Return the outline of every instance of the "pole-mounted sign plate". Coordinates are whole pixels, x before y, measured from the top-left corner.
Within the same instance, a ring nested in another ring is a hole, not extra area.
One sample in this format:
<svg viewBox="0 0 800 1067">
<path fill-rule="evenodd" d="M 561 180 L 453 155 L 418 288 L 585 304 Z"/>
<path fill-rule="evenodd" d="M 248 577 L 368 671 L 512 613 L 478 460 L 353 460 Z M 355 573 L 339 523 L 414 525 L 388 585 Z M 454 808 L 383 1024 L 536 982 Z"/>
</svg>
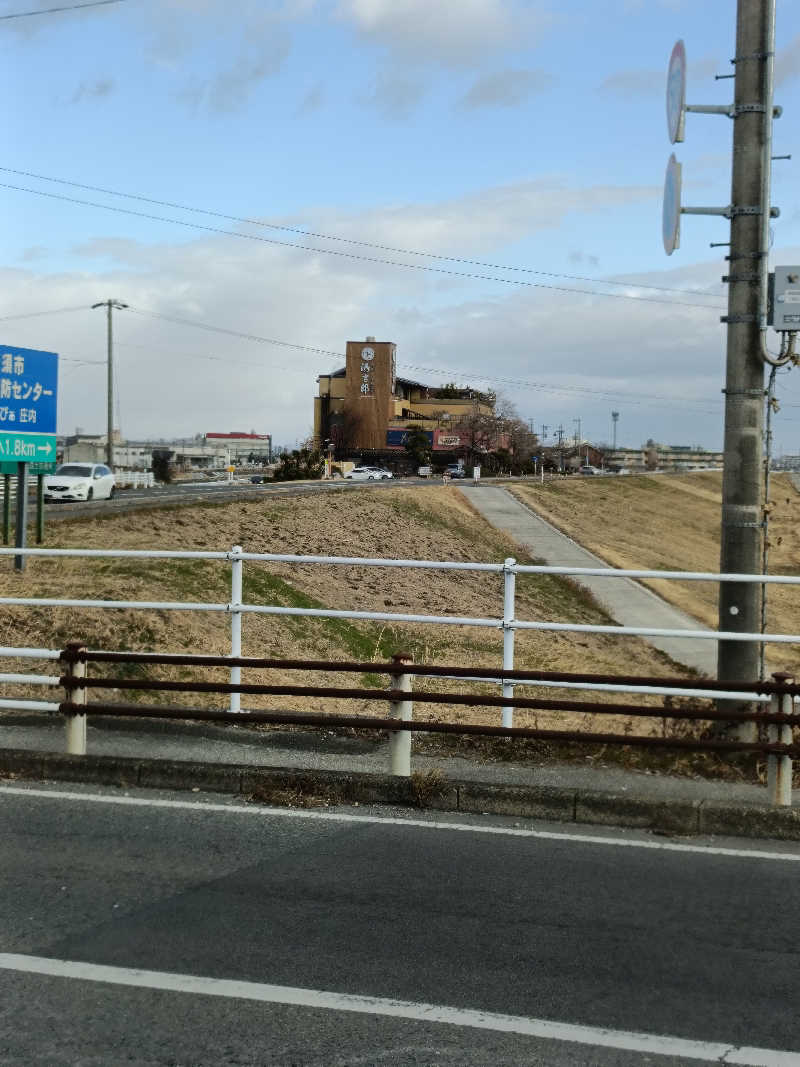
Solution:
<svg viewBox="0 0 800 1067">
<path fill-rule="evenodd" d="M 671 255 L 679 246 L 680 240 L 681 194 L 681 165 L 673 153 L 670 157 L 667 167 L 665 179 L 663 200 L 662 233 L 664 248 L 667 255 Z"/>
<path fill-rule="evenodd" d="M 667 77 L 666 108 L 669 140 L 673 144 L 684 141 L 684 125 L 686 101 L 686 54 L 683 40 L 678 40 L 674 47 L 670 58 Z"/>
<path fill-rule="evenodd" d="M 0 345 L 0 474 L 16 471 L 18 461 L 33 464 L 54 464 L 56 457 L 56 424 L 58 369 L 58 357 L 55 353 Z"/>
</svg>

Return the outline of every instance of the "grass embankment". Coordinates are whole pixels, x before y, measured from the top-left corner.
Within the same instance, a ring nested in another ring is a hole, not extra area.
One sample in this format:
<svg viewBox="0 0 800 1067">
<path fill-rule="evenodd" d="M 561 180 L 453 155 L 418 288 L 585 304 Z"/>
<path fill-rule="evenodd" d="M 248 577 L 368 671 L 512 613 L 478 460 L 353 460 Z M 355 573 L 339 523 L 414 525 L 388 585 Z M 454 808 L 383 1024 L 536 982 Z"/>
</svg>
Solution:
<svg viewBox="0 0 800 1067">
<path fill-rule="evenodd" d="M 614 567 L 709 572 L 719 571 L 721 496 L 721 473 L 710 472 L 679 476 L 636 476 L 616 478 L 574 478 L 546 483 L 512 487 L 512 491 L 532 509 Z M 789 475 L 772 475 L 771 492 L 769 574 L 800 575 L 800 497 Z M 658 594 L 708 626 L 716 629 L 718 585 L 712 582 L 647 581 Z M 798 633 L 800 629 L 800 599 L 796 587 L 768 586 L 767 630 L 774 633 Z M 767 647 L 767 662 L 771 670 L 789 670 L 800 674 L 800 655 L 796 646 L 775 645 Z"/>
<path fill-rule="evenodd" d="M 520 549 L 475 513 L 455 486 L 321 495 L 161 510 L 55 523 L 48 528 L 48 546 L 225 550 L 238 542 L 246 551 L 499 562 Z M 496 618 L 502 613 L 502 575 L 490 574 L 246 562 L 244 569 L 244 602 Z M 396 651 L 407 651 L 420 663 L 500 666 L 503 640 L 497 629 L 246 615 L 243 622 L 243 654 L 275 657 L 385 661 Z M 76 638 L 94 648 L 228 653 L 230 620 L 224 613 L 41 608 L 7 608 L 0 623 L 0 643 L 57 648 Z M 22 576 L 12 572 L 9 560 L 0 575 L 0 595 L 156 601 L 229 601 L 230 567 L 226 562 L 33 559 Z M 660 674 L 675 673 L 666 659 L 643 642 L 603 635 L 522 632 L 517 633 L 516 666 L 578 672 Z M 609 621 L 591 599 L 571 582 L 554 577 L 519 576 L 517 587 L 518 618 L 600 623 Z M 662 732 L 661 720 L 616 720 L 600 714 L 557 718 L 548 712 L 517 712 L 517 725 Z M 417 717 L 499 723 L 500 709 L 418 704 Z M 242 699 L 245 707 L 319 708 L 320 700 L 262 696 Z M 331 701 L 324 703 L 329 711 L 385 715 L 384 703 Z M 335 685 L 385 686 L 386 677 L 370 672 L 359 677 L 331 675 L 323 680 Z M 225 706 L 225 697 L 170 694 L 169 702 L 188 706 Z M 164 697 L 121 687 L 111 699 L 165 702 Z M 421 678 L 417 687 L 438 691 L 456 690 L 457 683 Z M 139 665 L 106 669 L 105 675 L 132 678 L 145 673 Z M 320 684 L 320 674 L 286 672 L 287 682 Z M 276 681 L 276 672 L 249 672 L 246 681 Z M 191 669 L 171 670 L 169 677 L 192 677 Z M 631 697 L 598 696 L 608 702 L 631 702 Z M 227 672 L 221 669 L 203 675 L 225 680 Z M 497 687 L 477 687 L 478 692 L 498 694 Z"/>
</svg>

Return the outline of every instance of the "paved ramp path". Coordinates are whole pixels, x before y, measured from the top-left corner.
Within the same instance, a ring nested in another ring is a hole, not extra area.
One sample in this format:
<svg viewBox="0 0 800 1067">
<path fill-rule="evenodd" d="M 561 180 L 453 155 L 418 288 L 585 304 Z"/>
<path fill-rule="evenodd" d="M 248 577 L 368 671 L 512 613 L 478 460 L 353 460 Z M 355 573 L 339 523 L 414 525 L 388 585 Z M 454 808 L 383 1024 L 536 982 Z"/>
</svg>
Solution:
<svg viewBox="0 0 800 1067">
<path fill-rule="evenodd" d="M 505 489 L 485 485 L 460 487 L 469 501 L 492 525 L 508 534 L 533 556 L 551 566 L 609 567 L 607 562 L 592 554 L 521 503 Z M 608 614 L 619 624 L 627 626 L 649 626 L 668 629 L 706 629 L 701 623 L 668 604 L 653 592 L 630 579 L 613 579 L 587 576 L 576 580 L 591 593 Z M 716 673 L 717 641 L 652 637 L 648 642 L 677 662 L 711 676 Z"/>
</svg>

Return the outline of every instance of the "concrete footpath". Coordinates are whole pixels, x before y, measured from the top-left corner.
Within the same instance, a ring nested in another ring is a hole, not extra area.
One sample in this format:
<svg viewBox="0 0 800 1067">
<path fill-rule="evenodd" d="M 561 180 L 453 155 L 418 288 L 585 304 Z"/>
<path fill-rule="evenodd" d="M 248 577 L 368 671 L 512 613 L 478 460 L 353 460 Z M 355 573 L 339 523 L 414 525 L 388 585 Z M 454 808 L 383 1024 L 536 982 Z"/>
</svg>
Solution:
<svg viewBox="0 0 800 1067">
<path fill-rule="evenodd" d="M 592 554 L 525 506 L 510 493 L 501 487 L 477 485 L 459 487 L 473 506 L 495 527 L 505 532 L 532 555 L 547 565 L 592 568 L 610 566 L 607 562 Z M 663 629 L 707 629 L 696 620 L 668 604 L 649 589 L 630 579 L 594 577 L 573 579 L 589 591 L 608 614 L 620 625 L 635 627 L 648 626 Z M 707 640 L 653 637 L 644 639 L 676 662 L 694 669 L 705 675 L 715 676 L 717 655 L 716 640 Z"/>
<path fill-rule="evenodd" d="M 64 724 L 59 718 L 17 713 L 0 717 L 0 778 L 96 783 L 124 787 L 200 790 L 242 795 L 264 803 L 303 806 L 380 803 L 465 813 L 502 815 L 574 823 L 636 828 L 671 835 L 716 835 L 773 838 L 800 842 L 800 807 L 771 808 L 763 786 L 626 770 L 603 762 L 602 753 L 571 763 L 514 763 L 412 753 L 412 778 L 390 777 L 388 742 L 370 737 L 346 736 L 330 731 L 262 731 L 206 724 L 93 718 L 88 727 L 88 756 L 64 755 Z"/>
</svg>

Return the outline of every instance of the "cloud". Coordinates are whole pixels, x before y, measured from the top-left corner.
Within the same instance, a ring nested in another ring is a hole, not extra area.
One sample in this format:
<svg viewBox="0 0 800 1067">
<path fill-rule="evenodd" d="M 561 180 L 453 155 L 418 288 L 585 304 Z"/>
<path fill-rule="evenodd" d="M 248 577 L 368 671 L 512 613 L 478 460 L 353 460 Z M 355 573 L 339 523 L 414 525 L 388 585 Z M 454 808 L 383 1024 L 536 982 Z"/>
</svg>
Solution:
<svg viewBox="0 0 800 1067">
<path fill-rule="evenodd" d="M 578 265 L 586 263 L 591 267 L 595 268 L 599 267 L 600 260 L 597 255 L 585 253 L 580 250 L 574 250 L 569 253 L 568 259 L 571 264 Z"/>
<path fill-rule="evenodd" d="M 403 75 L 390 72 L 381 72 L 369 92 L 363 94 L 359 97 L 363 103 L 379 112 L 384 118 L 394 121 L 401 121 L 407 119 L 414 113 L 424 94 L 425 88 L 421 82 Z"/>
<path fill-rule="evenodd" d="M 258 0 L 237 0 L 233 18 L 230 3 L 222 0 L 164 0 L 148 10 L 148 19 L 140 25 L 147 42 L 145 51 L 150 63 L 175 80 L 174 95 L 195 111 L 205 111 L 218 115 L 227 115 L 242 108 L 257 85 L 277 73 L 282 67 L 291 49 L 290 22 L 303 12 L 297 6 L 262 3 Z M 186 76 L 185 70 L 201 69 L 203 73 Z"/>
<path fill-rule="evenodd" d="M 617 71 L 607 76 L 598 87 L 599 91 L 629 96 L 634 95 L 663 96 L 666 88 L 667 68 L 661 70 L 634 68 Z M 718 58 L 709 55 L 696 59 L 689 59 L 687 66 L 687 80 L 694 84 L 712 77 L 721 67 Z"/>
<path fill-rule="evenodd" d="M 533 94 L 545 91 L 553 84 L 554 78 L 546 71 L 518 69 L 501 71 L 478 79 L 461 99 L 458 105 L 461 109 L 470 110 L 491 107 L 516 107 L 523 103 Z"/>
<path fill-rule="evenodd" d="M 775 84 L 780 87 L 800 74 L 800 34 L 797 34 L 787 46 L 778 50 L 775 59 Z"/>
<path fill-rule="evenodd" d="M 652 95 L 664 92 L 665 80 L 665 72 L 643 69 L 631 69 L 617 72 L 605 78 L 599 87 L 599 91 L 622 94 L 626 96 L 643 94 Z"/>
<path fill-rule="evenodd" d="M 320 110 L 323 105 L 325 97 L 324 89 L 321 83 L 316 83 L 306 94 L 298 106 L 295 112 L 295 116 L 302 117 L 315 113 Z"/>
<path fill-rule="evenodd" d="M 237 111 L 246 103 L 250 94 L 259 83 L 279 71 L 289 53 L 290 47 L 289 37 L 281 33 L 276 33 L 266 40 L 256 41 L 243 49 L 236 60 L 228 67 L 217 72 L 212 78 L 196 82 L 180 92 L 178 97 L 189 103 L 193 110 L 208 110 L 211 114 L 224 115 Z"/>
<path fill-rule="evenodd" d="M 42 245 L 34 245 L 24 249 L 18 258 L 23 262 L 33 262 L 42 259 L 47 255 L 48 251 L 47 247 Z"/>
<path fill-rule="evenodd" d="M 716 445 L 721 434 L 720 390 L 724 371 L 724 333 L 717 308 L 703 309 L 500 284 L 383 265 L 369 259 L 386 258 L 463 273 L 498 274 L 495 270 L 330 243 L 367 260 L 310 253 L 239 238 L 203 234 L 187 243 L 184 233 L 155 244 L 117 238 L 109 228 L 81 246 L 82 261 L 69 271 L 52 272 L 34 262 L 21 269 L 0 268 L 0 315 L 92 304 L 113 295 L 132 306 L 114 317 L 122 431 L 129 437 L 166 437 L 245 427 L 275 434 L 276 443 L 292 443 L 309 431 L 317 375 L 331 369 L 339 358 L 220 335 L 136 313 L 138 309 L 341 353 L 348 339 L 374 333 L 397 342 L 400 370 L 419 380 L 487 383 L 513 393 L 520 413 L 555 426 L 581 416 L 588 436 L 606 436 L 610 409 L 621 410 L 620 442 L 635 444 L 647 439 Z M 484 258 L 523 236 L 551 230 L 569 216 L 658 198 L 660 190 L 643 187 L 581 187 L 555 179 L 511 184 L 421 206 L 409 204 L 352 212 L 320 207 L 300 223 L 316 231 L 448 255 Z M 85 311 L 13 322 L 14 344 L 57 351 L 65 358 L 59 412 L 60 431 L 79 425 L 100 433 L 105 421 L 104 367 L 74 365 L 70 359 L 105 359 L 105 332 L 101 314 Z M 718 261 L 630 277 L 613 291 L 653 297 L 645 283 L 720 293 Z M 547 285 L 578 289 L 602 287 L 542 276 L 515 276 Z M 487 380 L 486 375 L 540 384 L 532 388 Z M 553 270 L 553 251 L 529 266 Z M 657 394 L 662 400 L 645 403 L 631 393 Z M 588 253 L 580 250 L 577 261 L 594 266 Z M 799 252 L 781 251 L 787 263 Z M 274 220 L 295 226 L 299 219 Z"/>
<path fill-rule="evenodd" d="M 70 104 L 75 104 L 85 99 L 95 99 L 107 97 L 114 91 L 115 84 L 112 78 L 103 78 L 92 82 L 88 82 L 82 81 L 76 89 L 70 99 Z"/>
<path fill-rule="evenodd" d="M 510 46 L 523 47 L 534 42 L 541 30 L 551 22 L 551 16 L 529 0 L 461 0 L 457 5 L 420 0 L 340 0 L 337 11 L 340 18 L 352 24 L 362 36 L 383 47 L 400 60 L 414 63 L 435 62 L 450 66 L 468 65 L 484 59 L 488 53 Z"/>
</svg>

